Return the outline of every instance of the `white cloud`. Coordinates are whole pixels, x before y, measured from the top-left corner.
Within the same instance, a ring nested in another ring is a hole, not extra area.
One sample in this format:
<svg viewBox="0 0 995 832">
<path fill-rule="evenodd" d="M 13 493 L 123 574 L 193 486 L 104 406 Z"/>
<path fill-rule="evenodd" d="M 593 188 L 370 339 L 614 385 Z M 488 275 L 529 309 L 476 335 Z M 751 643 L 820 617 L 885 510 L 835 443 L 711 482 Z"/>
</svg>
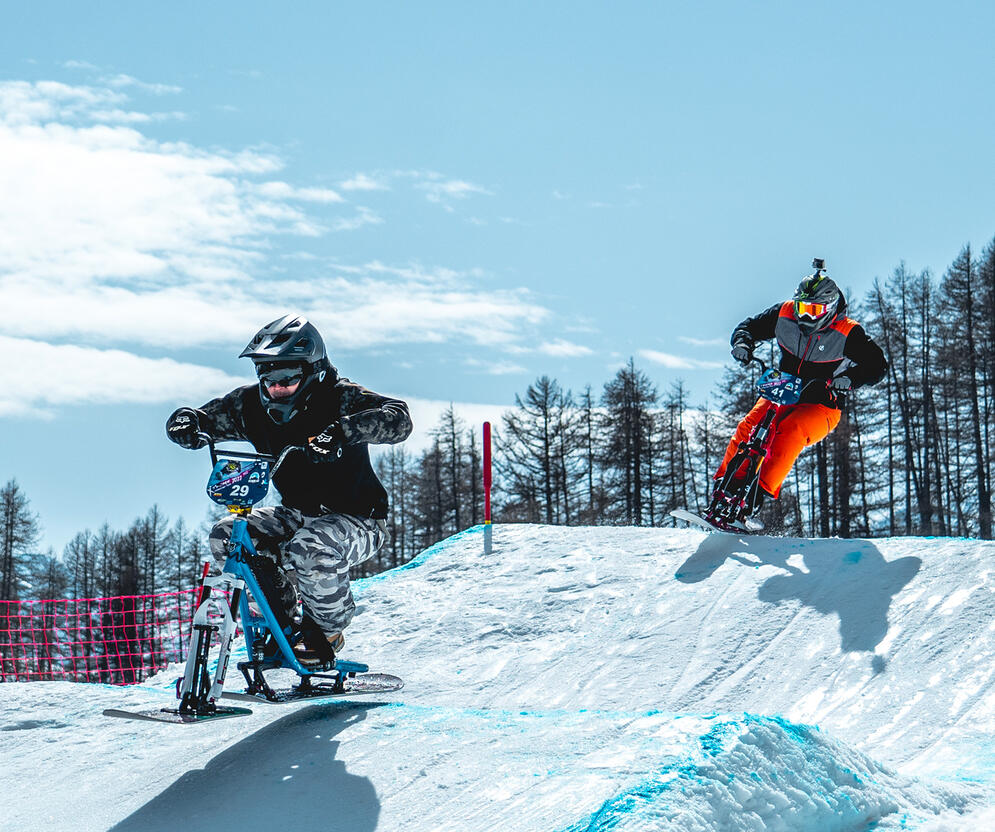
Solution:
<svg viewBox="0 0 995 832">
<path fill-rule="evenodd" d="M 729 340 L 724 338 L 702 339 L 686 336 L 678 336 L 678 340 L 696 347 L 721 347 L 728 346 Z"/>
<path fill-rule="evenodd" d="M 351 178 L 340 183 L 340 187 L 346 191 L 385 191 L 390 190 L 390 186 L 378 175 L 370 176 L 363 173 L 358 173 Z"/>
<path fill-rule="evenodd" d="M 261 303 L 253 302 L 256 270 L 263 265 L 270 235 L 317 236 L 325 231 L 298 203 L 334 204 L 342 198 L 329 188 L 300 188 L 281 181 L 254 182 L 252 177 L 273 175 L 283 164 L 269 153 L 204 151 L 183 143 L 156 143 L 132 127 L 104 124 L 77 127 L 59 120 L 89 119 L 123 97 L 117 91 L 47 82 L 2 82 L 0 88 L 0 240 L 0 325 L 7 333 L 30 337 L 81 337 L 101 340 L 175 344 L 168 331 L 190 332 L 189 320 L 204 328 L 194 343 L 224 339 L 225 325 L 217 323 L 219 309 L 243 310 L 255 322 Z M 382 220 L 363 207 L 358 214 L 333 220 L 334 230 L 347 230 Z M 270 301 L 282 292 L 271 289 L 260 294 Z M 216 309 L 209 317 L 204 300 Z"/>
<path fill-rule="evenodd" d="M 233 377 L 217 369 L 163 358 L 146 358 L 121 350 L 103 350 L 72 345 L 54 345 L 42 342 L 0 336 L 0 350 L 6 358 L 0 365 L 0 416 L 28 416 L 49 418 L 55 407 L 93 403 L 161 403 L 176 402 L 199 403 L 223 390 L 231 389 L 252 380 Z"/>
<path fill-rule="evenodd" d="M 705 370 L 722 368 L 724 364 L 720 362 L 703 361 L 652 350 L 639 350 L 638 353 L 641 357 L 670 369 L 700 369 Z"/>
<path fill-rule="evenodd" d="M 101 110 L 128 100 L 126 96 L 113 90 L 83 86 L 74 86 L 52 81 L 27 82 L 23 81 L 2 81 L 0 85 L 0 124 L 13 125 L 40 124 L 56 120 L 72 121 L 87 116 L 94 110 Z"/>
<path fill-rule="evenodd" d="M 524 367 L 502 359 L 488 360 L 484 360 L 472 358 L 464 359 L 464 365 L 479 369 L 488 375 L 511 375 L 529 373 L 528 369 Z"/>
<path fill-rule="evenodd" d="M 538 347 L 539 351 L 545 354 L 556 357 L 581 357 L 593 354 L 593 350 L 585 346 L 577 344 L 561 339 L 557 339 L 550 342 L 545 342 Z"/>
<path fill-rule="evenodd" d="M 280 162 L 262 154 L 244 153 L 230 155 L 205 153 L 184 145 L 162 145 L 150 141 L 132 128 L 106 125 L 79 128 L 58 124 L 0 125 L 0 157 L 6 161 L 0 176 L 0 279 L 7 276 L 71 282 L 87 279 L 134 276 L 166 279 L 224 269 L 231 273 L 241 271 L 267 233 L 308 233 L 314 230 L 306 215 L 279 199 L 258 194 L 242 177 L 273 170 Z"/>
<path fill-rule="evenodd" d="M 360 206 L 357 210 L 357 213 L 351 217 L 340 217 L 335 220 L 332 225 L 331 230 L 338 232 L 345 231 L 352 231 L 371 224 L 376 225 L 381 224 L 385 221 L 377 213 L 368 208 Z"/>
<path fill-rule="evenodd" d="M 295 200 L 322 203 L 341 203 L 345 200 L 337 193 L 331 189 L 314 187 L 295 187 L 285 182 L 279 181 L 271 181 L 256 185 L 256 191 L 263 196 L 283 200 Z"/>
<path fill-rule="evenodd" d="M 300 280 L 248 281 L 239 272 L 190 263 L 202 276 L 163 284 L 156 280 L 59 281 L 55 292 L 51 279 L 0 275 L 0 325 L 7 334 L 32 338 L 68 338 L 98 343 L 134 343 L 171 348 L 213 345 L 240 345 L 258 326 L 286 311 L 307 314 L 323 332 L 331 347 L 360 349 L 391 344 L 460 342 L 491 346 L 512 346 L 522 339 L 524 329 L 542 322 L 551 314 L 523 290 L 476 290 L 473 276 L 444 269 L 392 268 L 376 262 L 363 266 L 338 269 L 338 274 L 310 276 Z M 122 274 L 130 267 L 134 274 L 147 265 L 154 278 L 158 263 L 147 264 L 139 257 L 119 263 Z"/>
<path fill-rule="evenodd" d="M 426 192 L 427 200 L 434 203 L 443 203 L 448 200 L 459 199 L 464 199 L 474 194 L 487 195 L 493 195 L 492 192 L 481 186 L 462 180 L 445 180 L 432 178 L 427 181 L 419 182 L 415 187 Z"/>
<path fill-rule="evenodd" d="M 186 114 L 178 111 L 166 112 L 145 113 L 134 111 L 127 111 L 119 109 L 111 110 L 94 110 L 89 115 L 93 120 L 105 123 L 124 124 L 136 124 L 167 121 L 172 120 L 181 121 L 187 118 Z"/>
<path fill-rule="evenodd" d="M 193 366 L 141 357 L 136 352 L 209 346 L 237 350 L 261 324 L 289 311 L 305 314 L 319 326 L 333 351 L 403 344 L 459 342 L 504 350 L 527 343 L 536 326 L 552 316 L 527 290 L 484 288 L 482 272 L 373 262 L 356 265 L 297 259 L 294 280 L 279 277 L 287 252 L 271 253 L 276 234 L 302 239 L 384 222 L 373 210 L 357 205 L 352 215 L 312 217 L 313 206 L 337 206 L 344 200 L 334 189 L 298 186 L 277 178 L 284 163 L 271 152 L 207 150 L 185 143 L 156 141 L 140 132 L 141 119 L 123 125 L 132 83 L 119 79 L 119 87 L 75 86 L 53 82 L 0 82 L 0 269 L 0 331 L 6 339 L 33 343 L 51 365 L 85 367 L 94 362 L 112 374 L 125 367 L 142 383 L 103 385 L 101 400 L 132 401 L 189 385 Z M 46 393 L 4 400 L 2 413 L 45 410 L 88 398 L 73 374 L 52 373 Z M 416 173 L 417 178 L 433 177 L 441 198 L 461 198 L 484 189 L 436 174 Z M 521 366 L 498 362 L 489 366 L 491 372 L 525 372 Z M 223 374 L 206 386 L 217 390 Z M 31 373 L 49 371 L 36 362 Z"/>
<path fill-rule="evenodd" d="M 107 76 L 100 79 L 101 82 L 113 88 L 118 88 L 132 87 L 156 95 L 178 94 L 183 92 L 183 88 L 178 86 L 158 83 L 147 83 L 126 74 L 117 74 L 112 76 Z"/>
</svg>

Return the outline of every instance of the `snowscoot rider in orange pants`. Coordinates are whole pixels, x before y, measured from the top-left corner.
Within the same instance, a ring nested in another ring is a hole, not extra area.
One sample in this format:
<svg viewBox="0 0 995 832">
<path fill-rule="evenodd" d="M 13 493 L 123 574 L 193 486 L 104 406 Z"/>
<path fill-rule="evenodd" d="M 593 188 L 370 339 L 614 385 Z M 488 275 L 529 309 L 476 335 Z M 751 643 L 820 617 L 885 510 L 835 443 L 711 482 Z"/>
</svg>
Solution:
<svg viewBox="0 0 995 832">
<path fill-rule="evenodd" d="M 742 321 L 731 336 L 732 358 L 744 365 L 750 363 L 757 342 L 776 338 L 781 351 L 779 368 L 808 382 L 798 403 L 784 412 L 775 423 L 775 432 L 759 475 L 759 487 L 751 504 L 744 508 L 740 521 L 756 513 L 766 496 L 778 498 L 783 483 L 801 451 L 827 437 L 839 424 L 847 390 L 878 383 L 884 377 L 888 365 L 881 349 L 857 322 L 845 316 L 846 301 L 835 282 L 819 270 L 803 279 L 791 300 L 774 305 L 760 314 Z M 727 466 L 763 416 L 770 403 L 761 398 L 739 424 L 714 478 L 719 481 L 725 474 Z"/>
</svg>

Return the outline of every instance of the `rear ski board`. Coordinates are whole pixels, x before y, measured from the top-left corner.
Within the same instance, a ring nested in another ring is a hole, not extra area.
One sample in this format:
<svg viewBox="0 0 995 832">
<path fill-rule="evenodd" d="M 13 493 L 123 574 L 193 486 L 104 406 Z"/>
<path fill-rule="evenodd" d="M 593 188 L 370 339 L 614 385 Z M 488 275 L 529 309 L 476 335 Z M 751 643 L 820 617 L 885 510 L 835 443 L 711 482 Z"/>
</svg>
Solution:
<svg viewBox="0 0 995 832">
<path fill-rule="evenodd" d="M 752 534 L 764 528 L 760 525 L 756 528 L 751 528 L 745 525 L 736 524 L 733 528 L 725 529 L 713 524 L 698 515 L 684 509 L 675 509 L 670 512 L 671 516 L 697 526 L 709 532 L 739 533 Z"/>
<path fill-rule="evenodd" d="M 252 715 L 252 711 L 248 708 L 217 706 L 215 712 L 201 715 L 181 713 L 174 709 L 151 709 L 139 711 L 129 711 L 118 709 L 105 709 L 102 714 L 106 716 L 127 719 L 160 722 L 172 724 L 192 724 L 226 718 Z"/>
<path fill-rule="evenodd" d="M 263 693 L 253 694 L 226 691 L 222 694 L 223 698 L 249 702 L 257 702 L 267 704 L 283 704 L 300 701 L 351 696 L 365 694 L 385 693 L 400 690 L 405 683 L 399 677 L 387 674 L 367 673 L 344 679 L 344 690 L 338 693 L 330 691 L 327 687 L 323 689 L 315 686 L 310 692 L 302 692 L 295 688 L 274 688 L 275 699 L 267 699 Z"/>
</svg>

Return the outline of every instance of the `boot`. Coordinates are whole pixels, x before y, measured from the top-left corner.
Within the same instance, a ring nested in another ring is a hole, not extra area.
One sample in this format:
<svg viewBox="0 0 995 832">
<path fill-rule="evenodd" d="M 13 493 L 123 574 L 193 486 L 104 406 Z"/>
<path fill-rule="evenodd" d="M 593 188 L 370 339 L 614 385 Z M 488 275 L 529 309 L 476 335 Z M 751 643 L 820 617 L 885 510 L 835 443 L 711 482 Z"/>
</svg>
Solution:
<svg viewBox="0 0 995 832">
<path fill-rule="evenodd" d="M 294 653 L 297 660 L 304 668 L 316 668 L 328 661 L 327 652 L 321 644 L 318 649 L 314 649 L 302 643 L 295 646 Z M 345 640 L 342 633 L 324 636 L 332 655 L 331 660 L 334 661 L 334 656 L 344 648 Z"/>
<path fill-rule="evenodd" d="M 319 626 L 310 615 L 305 613 L 301 624 L 302 642 L 294 647 L 295 656 L 303 668 L 319 668 L 323 665 L 333 666 L 336 653 L 344 647 L 344 637 L 342 633 L 326 634 Z"/>
<path fill-rule="evenodd" d="M 743 524 L 749 518 L 756 516 L 762 507 L 765 501 L 769 497 L 774 498 L 759 485 L 759 481 L 755 481 L 753 485 L 748 493 L 745 505 L 741 510 L 738 520 Z"/>
</svg>

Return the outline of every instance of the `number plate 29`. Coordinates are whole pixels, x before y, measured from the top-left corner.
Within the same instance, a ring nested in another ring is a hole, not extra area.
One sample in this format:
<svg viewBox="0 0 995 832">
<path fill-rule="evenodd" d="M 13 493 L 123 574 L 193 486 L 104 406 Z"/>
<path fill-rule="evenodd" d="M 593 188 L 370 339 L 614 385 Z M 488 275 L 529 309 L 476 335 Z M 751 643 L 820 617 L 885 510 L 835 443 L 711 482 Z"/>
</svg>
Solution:
<svg viewBox="0 0 995 832">
<path fill-rule="evenodd" d="M 262 460 L 249 461 L 219 458 L 213 470 L 207 486 L 208 496 L 217 503 L 227 506 L 249 507 L 265 498 L 269 488 L 270 474 L 270 462 Z"/>
</svg>

